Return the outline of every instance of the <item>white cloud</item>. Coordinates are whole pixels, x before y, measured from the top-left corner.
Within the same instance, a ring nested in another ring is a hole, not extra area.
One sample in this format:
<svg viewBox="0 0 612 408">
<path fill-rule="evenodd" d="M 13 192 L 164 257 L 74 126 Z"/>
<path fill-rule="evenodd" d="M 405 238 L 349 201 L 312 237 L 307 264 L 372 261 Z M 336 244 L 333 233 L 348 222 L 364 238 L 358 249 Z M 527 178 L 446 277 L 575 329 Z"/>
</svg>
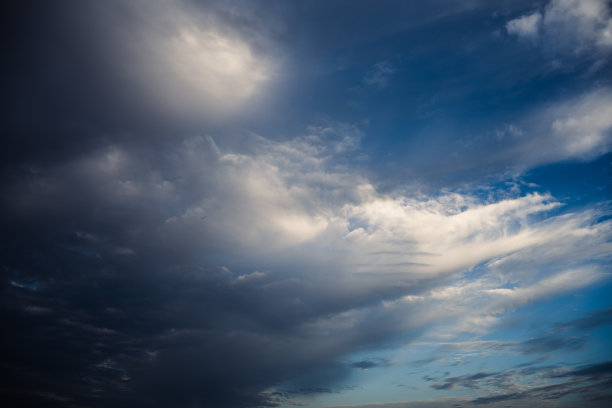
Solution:
<svg viewBox="0 0 612 408">
<path fill-rule="evenodd" d="M 508 298 L 508 289 L 523 294 L 533 293 L 532 298 L 548 296 L 544 292 L 527 289 L 555 276 L 550 265 L 564 264 L 563 270 L 581 271 L 581 262 L 608 258 L 611 249 L 605 238 L 611 236 L 609 222 L 592 224 L 601 214 L 594 210 L 547 217 L 547 212 L 562 206 L 553 196 L 538 193 L 521 195 L 511 189 L 499 199 L 486 200 L 467 193 L 445 192 L 432 196 L 400 192 L 381 194 L 369 180 L 348 168 L 336 165 L 333 158 L 344 150 L 333 147 L 356 143 L 362 134 L 347 124 L 328 123 L 324 126 L 310 128 L 307 136 L 284 142 L 273 142 L 260 136 L 252 136 L 252 150 L 242 153 L 226 152 L 208 139 L 198 137 L 187 141 L 175 154 L 175 163 L 183 172 L 178 179 L 191 180 L 189 185 L 167 181 L 161 174 L 144 183 L 122 178 L 120 190 L 113 189 L 116 183 L 108 183 L 110 195 L 126 200 L 125 185 L 130 184 L 133 192 L 128 198 L 168 201 L 169 208 L 189 194 L 196 194 L 197 199 L 182 212 L 168 217 L 163 227 L 164 234 L 206 250 L 212 239 L 244 258 L 265 263 L 253 267 L 269 269 L 262 257 L 274 254 L 274 259 L 281 259 L 290 253 L 302 262 L 301 269 L 318 268 L 330 261 L 339 274 L 360 274 L 366 277 L 359 290 L 375 294 L 377 288 L 400 282 L 423 282 L 435 279 L 442 285 L 432 292 L 411 294 L 405 301 L 447 301 L 475 299 L 488 305 L 478 304 L 478 310 L 495 315 L 500 309 L 493 297 Z M 462 282 L 461 275 L 477 265 L 486 265 L 486 279 Z M 592 121 L 591 126 L 607 126 L 608 122 L 601 113 L 601 121 Z M 594 99 L 588 99 L 584 107 L 602 108 Z M 592 280 L 588 279 L 561 289 L 570 290 Z M 597 268 L 593 266 L 593 279 L 601 279 Z M 108 154 L 102 154 L 99 161 L 108 163 Z M 108 174 L 111 178 L 122 177 L 116 171 Z M 566 118 L 563 126 L 570 126 L 572 119 Z M 574 109 L 577 118 L 583 111 Z"/>
<path fill-rule="evenodd" d="M 245 106 L 248 101 L 257 96 L 261 99 L 263 90 L 272 78 L 274 69 L 272 59 L 254 51 L 251 41 L 213 13 L 200 10 L 188 2 L 136 1 L 125 5 L 124 14 L 136 16 L 129 24 L 129 29 L 122 27 L 114 32 L 117 57 L 110 63 L 119 69 L 119 75 L 138 88 L 144 99 L 143 104 L 154 104 L 164 114 L 170 114 L 189 119 L 204 118 L 209 122 L 221 119 Z"/>
<path fill-rule="evenodd" d="M 537 35 L 539 31 L 540 24 L 542 19 L 542 15 L 538 11 L 534 12 L 534 13 L 517 18 L 510 21 L 506 24 L 506 28 L 509 34 L 513 34 L 518 36 L 527 37 L 531 37 Z"/>
<path fill-rule="evenodd" d="M 158 77 L 154 79 L 162 86 L 163 98 L 167 98 L 169 103 L 185 108 L 194 109 L 184 103 L 193 104 L 206 103 L 208 109 L 230 110 L 247 101 L 269 79 L 270 71 L 269 64 L 256 56 L 245 42 L 210 27 L 203 28 L 189 21 L 177 22 L 176 32 L 166 37 L 161 37 L 154 46 L 158 51 L 154 57 L 159 68 Z"/>
<path fill-rule="evenodd" d="M 289 257 L 300 264 L 299 268 L 310 280 L 327 282 L 324 293 L 336 294 L 339 289 L 347 302 L 345 308 L 310 321 L 302 328 L 308 336 L 333 335 L 338 344 L 348 344 L 373 325 L 383 324 L 391 334 L 428 327 L 430 335 L 449 339 L 463 332 L 484 333 L 507 311 L 540 300 L 578 289 L 606 278 L 603 267 L 595 262 L 610 260 L 612 231 L 610 222 L 595 223 L 602 213 L 593 209 L 550 217 L 546 214 L 563 206 L 553 196 L 537 193 L 522 195 L 510 188 L 501 198 L 485 200 L 475 194 L 446 192 L 431 196 L 399 192 L 383 194 L 366 178 L 333 164 L 337 149 L 326 146 L 323 139 L 308 136 L 277 144 L 256 136 L 256 147 L 249 153 L 228 153 L 219 147 L 217 161 L 210 170 L 219 186 L 202 202 L 169 221 L 179 232 L 204 214 L 209 217 L 195 228 L 204 235 L 212 231 L 216 238 L 260 267 L 270 270 L 267 279 L 276 280 L 275 267 L 261 257 L 271 255 L 282 263 Z M 201 138 L 182 159 L 182 163 L 200 167 L 207 144 Z M 403 298 L 390 297 L 365 307 L 356 299 L 377 298 L 393 287 L 413 287 Z M 341 124 L 330 124 L 323 133 L 351 128 Z M 470 275 L 475 268 L 481 271 L 476 278 Z M 250 274 L 239 280 L 251 280 Z M 191 163 L 190 155 L 199 160 Z"/>
<path fill-rule="evenodd" d="M 592 157 L 609 151 L 612 126 L 612 95 L 608 92 L 599 92 L 587 96 L 575 105 L 562 107 L 555 113 L 557 117 L 552 124 L 553 136 L 558 145 L 563 146 L 563 153 L 570 157 Z"/>
<path fill-rule="evenodd" d="M 572 100 L 555 105 L 534 116 L 530 125 L 531 129 L 531 136 L 538 136 L 525 145 L 528 160 L 536 162 L 553 162 L 570 158 L 577 159 L 590 159 L 610 151 L 612 138 L 612 91 L 604 88 L 596 90 Z"/>
<path fill-rule="evenodd" d="M 351 231 L 348 236 L 353 246 L 359 249 L 354 257 L 360 261 L 355 270 L 369 273 L 374 269 L 380 272 L 403 272 L 423 277 L 454 272 L 477 264 L 485 260 L 532 245 L 540 238 L 528 226 L 529 215 L 557 207 L 558 203 L 550 201 L 550 197 L 535 194 L 488 204 L 483 204 L 473 197 L 451 193 L 437 198 L 421 200 L 405 197 L 378 197 L 375 192 L 367 201 L 349 208 L 349 215 L 362 221 L 365 227 Z M 375 255 L 376 251 L 387 251 L 383 257 Z"/>
<path fill-rule="evenodd" d="M 542 222 L 524 226 L 523 237 L 529 237 L 528 244 L 514 249 L 506 245 L 502 254 L 489 260 L 480 266 L 481 273 L 471 278 L 460 273 L 456 279 L 419 296 L 406 296 L 397 303 L 404 303 L 430 310 L 430 318 L 440 324 L 432 330 L 431 335 L 441 338 L 452 338 L 464 332 L 483 333 L 493 324 L 497 323 L 504 312 L 532 303 L 581 288 L 610 277 L 609 271 L 599 262 L 611 259 L 612 247 L 606 237 L 612 236 L 612 225 L 608 223 L 592 224 L 600 213 L 591 211 L 571 213 L 549 218 Z"/>
<path fill-rule="evenodd" d="M 598 52 L 609 53 L 612 49 L 612 36 L 611 32 L 612 22 L 609 5 L 605 0 L 551 0 L 543 10 L 519 17 L 508 22 L 506 28 L 509 34 L 521 37 L 539 38 L 547 49 L 558 55 L 578 56 L 587 53 L 595 53 L 595 59 L 599 58 Z"/>
<path fill-rule="evenodd" d="M 612 89 L 601 87 L 569 99 L 560 101 L 535 109 L 520 120 L 491 132 L 487 140 L 476 138 L 469 143 L 497 143 L 489 146 L 491 153 L 483 157 L 473 158 L 474 162 L 487 164 L 495 162 L 515 170 L 519 174 L 527 169 L 564 160 L 590 160 L 612 150 Z"/>
<path fill-rule="evenodd" d="M 520 306 L 540 300 L 549 298 L 555 295 L 586 286 L 600 280 L 609 275 L 596 266 L 589 266 L 576 269 L 565 270 L 547 277 L 538 281 L 530 286 L 520 287 L 509 289 L 496 289 L 488 290 L 487 293 L 494 295 L 500 299 L 492 306 L 502 311 Z"/>
</svg>

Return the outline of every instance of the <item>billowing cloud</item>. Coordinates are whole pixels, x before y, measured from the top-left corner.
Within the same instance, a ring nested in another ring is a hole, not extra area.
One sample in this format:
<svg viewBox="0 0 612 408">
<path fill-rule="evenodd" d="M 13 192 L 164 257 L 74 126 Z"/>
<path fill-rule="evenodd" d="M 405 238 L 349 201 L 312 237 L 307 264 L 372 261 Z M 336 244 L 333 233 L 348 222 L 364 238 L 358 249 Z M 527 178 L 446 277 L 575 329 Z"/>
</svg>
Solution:
<svg viewBox="0 0 612 408">
<path fill-rule="evenodd" d="M 507 310 L 603 280 L 607 275 L 601 263 L 610 257 L 610 221 L 594 222 L 601 214 L 593 209 L 546 217 L 562 204 L 547 194 L 506 192 L 484 200 L 475 193 L 444 191 L 434 197 L 399 191 L 383 194 L 367 179 L 333 159 L 344 153 L 347 140 L 362 138 L 360 131 L 350 125 L 329 123 L 311 128 L 305 136 L 279 143 L 253 135 L 240 152 L 228 151 L 207 137 L 192 137 L 154 161 L 141 153 L 116 145 L 27 177 L 27 183 L 10 186 L 11 197 L 3 208 L 32 232 L 42 228 L 58 231 L 58 243 L 45 251 L 46 265 L 63 265 L 61 254 L 71 254 L 90 270 L 83 282 L 75 260 L 62 278 L 32 266 L 30 256 L 13 258 L 11 282 L 37 282 L 35 293 L 13 284 L 12 294 L 24 310 L 54 309 L 46 318 L 49 330 L 67 329 L 82 340 L 98 336 L 100 344 L 92 353 L 83 350 L 94 383 L 116 374 L 117 389 L 155 388 L 159 399 L 176 398 L 180 388 L 197 401 L 223 401 L 227 398 L 267 398 L 256 393 L 279 381 L 293 379 L 292 389 L 316 389 L 326 377 L 332 382 L 349 374 L 350 367 L 339 362 L 348 353 L 402 336 L 417 337 L 424 332 L 447 339 L 450 333 L 483 333 Z M 128 300 L 115 299 L 103 310 L 84 308 L 78 313 L 52 301 L 54 292 L 72 287 L 83 293 L 90 293 L 89 279 L 109 292 L 119 280 L 134 292 Z M 149 328 L 127 328 L 121 321 L 124 314 L 137 314 Z M 235 390 L 195 386 L 216 379 L 224 383 L 232 376 Z M 467 279 L 474 267 L 488 271 L 480 277 Z M 374 367 L 375 360 L 365 360 L 354 367 Z M 152 287 L 144 298 L 137 294 L 144 285 Z M 330 374 L 314 381 L 311 371 Z M 26 234 L 16 240 L 28 249 Z M 182 295 L 166 299 L 169 290 Z M 256 374 L 265 365 L 267 375 Z"/>
<path fill-rule="evenodd" d="M 138 16 L 129 32 L 116 33 L 118 46 L 114 53 L 123 52 L 125 60 L 113 62 L 120 75 L 126 77 L 138 87 L 141 94 L 164 110 L 183 117 L 203 116 L 210 120 L 233 113 L 258 94 L 273 75 L 272 61 L 255 52 L 251 43 L 214 14 L 206 14 L 187 2 L 137 2 L 126 6 L 126 15 Z"/>
</svg>

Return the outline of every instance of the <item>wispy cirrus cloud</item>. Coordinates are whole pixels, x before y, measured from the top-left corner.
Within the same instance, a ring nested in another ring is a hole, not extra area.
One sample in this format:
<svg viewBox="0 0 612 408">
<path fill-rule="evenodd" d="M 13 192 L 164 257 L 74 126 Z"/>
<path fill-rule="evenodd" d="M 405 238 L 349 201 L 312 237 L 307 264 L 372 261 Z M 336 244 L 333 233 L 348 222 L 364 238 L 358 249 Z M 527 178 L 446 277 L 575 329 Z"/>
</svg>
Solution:
<svg viewBox="0 0 612 408">
<path fill-rule="evenodd" d="M 368 71 L 363 78 L 362 81 L 363 86 L 367 87 L 371 87 L 379 89 L 382 89 L 386 87 L 391 77 L 396 71 L 396 67 L 387 61 L 382 61 L 373 65 Z"/>
</svg>

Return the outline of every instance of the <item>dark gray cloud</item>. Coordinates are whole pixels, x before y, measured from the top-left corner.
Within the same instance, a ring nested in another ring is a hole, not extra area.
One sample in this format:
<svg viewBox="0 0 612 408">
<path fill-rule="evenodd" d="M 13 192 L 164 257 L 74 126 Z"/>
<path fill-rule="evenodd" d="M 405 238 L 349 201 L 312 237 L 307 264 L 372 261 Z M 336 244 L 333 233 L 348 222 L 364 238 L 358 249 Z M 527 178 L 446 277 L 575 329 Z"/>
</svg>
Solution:
<svg viewBox="0 0 612 408">
<path fill-rule="evenodd" d="M 533 354 L 550 353 L 559 350 L 575 351 L 584 347 L 586 343 L 587 339 L 586 337 L 551 335 L 526 340 L 517 345 L 519 351 L 526 354 Z"/>
<path fill-rule="evenodd" d="M 211 261 L 222 251 L 235 254 L 237 249 L 214 235 L 219 221 L 212 212 L 204 220 L 198 213 L 194 223 L 179 223 L 167 230 L 170 218 L 180 214 L 214 188 L 215 173 L 193 179 L 182 156 L 181 173 L 174 173 L 175 183 L 164 181 L 174 172 L 172 150 L 153 166 L 146 153 L 109 146 L 75 160 L 20 174 L 19 180 L 4 185 L 9 198 L 2 201 L 3 213 L 12 215 L 2 225 L 11 235 L 2 239 L 3 278 L 2 285 L 4 304 L 2 320 L 9 337 L 3 338 L 3 364 L 16 373 L 6 384 L 7 399 L 19 400 L 23 394 L 38 401 L 40 395 L 68 396 L 73 403 L 94 406 L 188 406 L 192 405 L 223 406 L 276 405 L 276 399 L 260 392 L 277 383 L 293 378 L 293 395 L 319 390 L 350 374 L 350 367 L 338 359 L 350 350 L 388 340 L 406 329 L 396 324 L 402 316 L 386 316 L 366 311 L 360 312 L 365 326 L 344 329 L 324 320 L 344 311 L 378 305 L 382 298 L 393 299 L 420 286 L 407 281 L 399 286 L 396 278 L 375 292 L 370 290 L 367 276 L 361 288 L 356 279 L 323 271 L 295 268 L 285 271 L 282 258 L 265 266 L 257 253 L 242 252 L 243 261 L 229 268 Z M 253 271 L 249 261 L 264 266 L 263 271 Z M 353 291 L 340 290 L 351 279 Z M 205 162 L 197 170 L 214 172 Z"/>
<path fill-rule="evenodd" d="M 388 360 L 376 358 L 374 359 L 368 359 L 352 363 L 352 366 L 356 368 L 362 369 L 366 369 L 380 367 L 389 364 Z"/>
<path fill-rule="evenodd" d="M 431 387 L 440 390 L 449 390 L 453 388 L 458 385 L 467 388 L 475 389 L 479 388 L 479 384 L 481 380 L 486 379 L 493 376 L 498 376 L 500 373 L 492 373 L 481 372 L 466 376 L 454 377 L 446 378 L 444 382 L 436 384 L 432 384 Z"/>
</svg>

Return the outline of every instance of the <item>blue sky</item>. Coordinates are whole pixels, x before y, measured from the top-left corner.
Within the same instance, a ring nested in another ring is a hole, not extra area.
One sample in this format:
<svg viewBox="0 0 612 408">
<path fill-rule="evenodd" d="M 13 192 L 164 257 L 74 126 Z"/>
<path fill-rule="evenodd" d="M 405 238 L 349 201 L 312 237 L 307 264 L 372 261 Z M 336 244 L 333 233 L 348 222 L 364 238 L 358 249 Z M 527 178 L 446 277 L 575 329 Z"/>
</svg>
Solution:
<svg viewBox="0 0 612 408">
<path fill-rule="evenodd" d="M 605 407 L 612 401 L 612 276 L 612 10 L 605 0 L 491 1 L 194 1 L 61 1 L 54 3 L 25 2 L 7 7 L 2 27 L 7 59 L 3 67 L 6 93 L 2 111 L 1 236 L 2 340 L 0 398 L 11 406 L 90 407 L 316 407 L 320 408 L 555 407 Z"/>
</svg>

